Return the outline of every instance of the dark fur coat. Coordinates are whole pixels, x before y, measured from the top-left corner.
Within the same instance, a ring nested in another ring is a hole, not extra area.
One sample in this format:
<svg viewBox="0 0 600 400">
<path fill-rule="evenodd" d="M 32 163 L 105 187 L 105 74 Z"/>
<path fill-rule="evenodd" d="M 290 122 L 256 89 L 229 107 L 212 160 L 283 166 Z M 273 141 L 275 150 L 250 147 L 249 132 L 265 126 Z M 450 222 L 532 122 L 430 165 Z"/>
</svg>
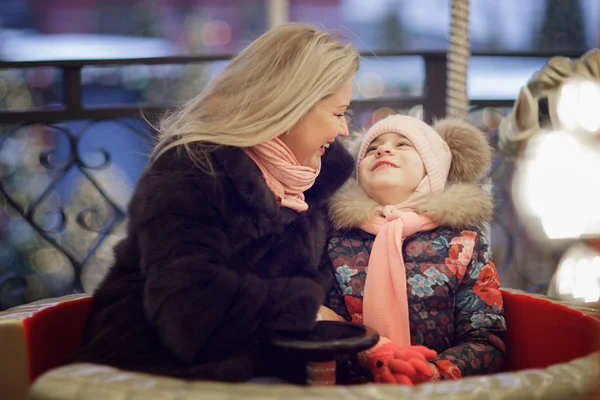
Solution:
<svg viewBox="0 0 600 400">
<path fill-rule="evenodd" d="M 353 171 L 353 158 L 337 141 L 323 155 L 321 172 L 314 185 L 306 194 L 309 211 L 302 213 L 279 207 L 256 165 L 239 148 L 223 147 L 213 153 L 215 177 L 201 172 L 183 152 L 178 156 L 174 149 L 162 156 L 143 173 L 129 207 L 128 235 L 115 249 L 115 263 L 94 295 L 95 304 L 84 335 L 83 344 L 72 361 L 100 363 L 126 369 L 193 379 L 241 381 L 264 372 L 259 343 L 274 332 L 303 332 L 313 328 L 317 311 L 331 285 L 332 277 L 324 251 L 329 232 L 326 204 Z"/>
</svg>

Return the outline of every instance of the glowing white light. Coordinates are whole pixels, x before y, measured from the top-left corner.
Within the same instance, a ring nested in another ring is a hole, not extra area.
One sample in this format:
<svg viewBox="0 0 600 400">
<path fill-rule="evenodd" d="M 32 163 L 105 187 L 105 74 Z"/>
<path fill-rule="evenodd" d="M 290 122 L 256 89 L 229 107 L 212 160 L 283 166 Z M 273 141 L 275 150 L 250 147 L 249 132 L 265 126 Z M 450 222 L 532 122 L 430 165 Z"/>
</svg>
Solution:
<svg viewBox="0 0 600 400">
<path fill-rule="evenodd" d="M 515 178 L 514 193 L 515 200 L 525 213 L 539 218 L 545 235 L 550 239 L 578 238 L 585 234 L 600 234 L 600 179 L 596 176 L 600 170 L 600 152 L 597 147 L 581 141 L 578 137 L 566 132 L 543 132 L 532 139 L 527 149 L 525 162 L 520 165 Z"/>
<path fill-rule="evenodd" d="M 600 256 L 597 251 L 583 244 L 579 243 L 569 248 L 565 253 L 558 267 L 557 276 L 557 285 L 559 294 L 563 299 L 568 297 L 588 303 L 597 303 L 600 299 Z"/>
<path fill-rule="evenodd" d="M 558 289 L 559 295 L 568 295 L 574 293 L 575 281 L 575 275 L 576 263 L 571 259 L 566 259 L 559 267 L 557 274 Z"/>
<path fill-rule="evenodd" d="M 600 279 L 600 254 L 599 256 L 595 256 L 592 260 L 592 266 L 595 276 L 595 277 Z"/>
<path fill-rule="evenodd" d="M 592 81 L 584 80 L 565 84 L 561 89 L 557 103 L 557 115 L 563 127 L 568 130 L 579 130 L 590 133 L 597 133 L 600 129 L 600 84 Z"/>
</svg>

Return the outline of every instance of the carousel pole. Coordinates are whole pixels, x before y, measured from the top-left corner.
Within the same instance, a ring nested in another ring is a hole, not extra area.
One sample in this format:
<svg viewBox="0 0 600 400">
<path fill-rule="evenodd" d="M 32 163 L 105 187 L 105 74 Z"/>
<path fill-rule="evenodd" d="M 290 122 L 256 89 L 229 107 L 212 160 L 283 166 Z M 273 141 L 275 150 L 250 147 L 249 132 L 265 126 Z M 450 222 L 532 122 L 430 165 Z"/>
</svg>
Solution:
<svg viewBox="0 0 600 400">
<path fill-rule="evenodd" d="M 466 118 L 469 110 L 469 100 L 467 90 L 468 64 L 471 53 L 470 48 L 469 23 L 469 0 L 452 0 L 451 5 L 451 24 L 449 44 L 449 48 L 447 56 L 447 84 L 446 113 L 448 117 L 462 118 Z M 487 192 L 492 193 L 493 185 L 491 178 L 487 178 L 482 184 Z M 491 227 L 486 223 L 485 234 L 488 240 L 491 240 Z"/>
<path fill-rule="evenodd" d="M 289 21 L 289 0 L 268 0 L 268 28 L 271 29 L 275 27 L 283 24 Z"/>
<path fill-rule="evenodd" d="M 449 46 L 449 50 L 447 56 L 447 84 L 446 113 L 448 117 L 465 118 L 468 112 L 469 102 L 467 91 L 467 77 L 470 54 L 469 21 L 469 0 L 451 0 L 451 24 Z"/>
</svg>

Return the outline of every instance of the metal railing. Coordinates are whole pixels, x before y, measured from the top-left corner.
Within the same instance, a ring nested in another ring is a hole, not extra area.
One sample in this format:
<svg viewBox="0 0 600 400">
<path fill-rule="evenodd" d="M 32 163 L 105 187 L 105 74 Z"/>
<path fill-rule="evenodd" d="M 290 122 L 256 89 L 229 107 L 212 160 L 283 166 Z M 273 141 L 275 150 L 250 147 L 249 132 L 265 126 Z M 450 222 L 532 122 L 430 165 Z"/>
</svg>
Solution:
<svg viewBox="0 0 600 400">
<path fill-rule="evenodd" d="M 103 148 L 99 150 L 101 162 L 91 163 L 79 150 L 84 136 L 91 126 L 103 121 L 112 121 L 143 138 L 151 138 L 152 128 L 131 122 L 140 118 L 142 112 L 146 115 L 160 115 L 170 106 L 84 106 L 83 96 L 82 72 L 84 68 L 109 66 L 113 67 L 197 64 L 228 60 L 230 56 L 196 56 L 191 57 L 169 57 L 138 59 L 0 62 L 0 69 L 20 70 L 43 67 L 58 68 L 61 72 L 62 105 L 39 110 L 13 111 L 0 111 L 0 124 L 4 126 L 0 140 L 0 154 L 4 151 L 8 140 L 18 132 L 36 127 L 43 127 L 62 137 L 60 146 L 54 141 L 37 155 L 41 173 L 51 172 L 47 185 L 25 201 L 16 197 L 9 187 L 10 174 L 5 172 L 0 177 L 0 198 L 4 203 L 4 209 L 0 210 L 0 241 L 8 242 L 9 228 L 1 225 L 9 217 L 20 218 L 30 226 L 34 235 L 42 239 L 40 246 L 49 245 L 68 260 L 72 273 L 68 278 L 71 282 L 49 291 L 38 291 L 39 296 L 26 294 L 31 275 L 37 273 L 26 267 L 27 260 L 20 262 L 19 266 L 11 265 L 11 257 L 0 258 L 6 265 L 0 265 L 0 310 L 39 297 L 58 296 L 72 291 L 79 292 L 84 290 L 82 271 L 94 258 L 99 248 L 126 218 L 125 206 L 114 199 L 93 173 L 106 168 L 112 163 L 112 154 Z M 378 100 L 374 99 L 353 101 L 356 108 L 377 108 L 385 106 L 394 109 L 408 109 L 416 105 L 423 105 L 425 119 L 429 122 L 444 115 L 446 107 L 446 52 L 378 52 L 362 54 L 367 58 L 380 58 L 407 56 L 418 56 L 424 60 L 425 87 L 422 96 Z M 94 223 L 95 204 L 77 211 L 74 218 L 64 205 L 41 207 L 74 170 L 81 175 L 102 203 L 103 221 Z M 506 162 L 499 156 L 495 161 L 492 176 L 494 180 L 496 203 L 503 209 L 494 222 L 499 231 L 504 232 L 505 251 L 499 269 L 501 274 L 507 271 L 512 262 L 516 238 L 521 230 L 515 217 L 504 215 L 513 211 L 505 205 L 511 200 L 504 183 L 499 181 L 508 178 L 506 168 L 499 174 Z M 87 244 L 84 252 L 78 252 L 66 243 L 63 235 L 69 221 L 74 221 L 79 229 L 97 236 Z M 513 100 L 478 100 L 471 103 L 474 111 L 488 107 L 507 108 L 512 106 Z M 474 56 L 548 58 L 555 54 L 495 53 L 475 53 Z M 52 215 L 51 223 L 40 222 L 39 213 Z M 65 122 L 86 121 L 83 127 L 73 128 Z M 68 153 L 62 162 L 56 161 L 61 150 Z M 538 286 L 540 282 L 527 282 Z M 578 57 L 579 53 L 566 56 Z"/>
</svg>

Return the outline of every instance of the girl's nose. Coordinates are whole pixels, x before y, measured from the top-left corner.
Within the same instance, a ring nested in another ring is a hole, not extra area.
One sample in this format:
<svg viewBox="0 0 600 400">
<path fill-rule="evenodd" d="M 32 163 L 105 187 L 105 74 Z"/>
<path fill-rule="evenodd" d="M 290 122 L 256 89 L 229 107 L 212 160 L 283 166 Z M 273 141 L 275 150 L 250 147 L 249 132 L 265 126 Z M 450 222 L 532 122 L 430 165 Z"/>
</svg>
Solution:
<svg viewBox="0 0 600 400">
<path fill-rule="evenodd" d="M 381 144 L 377 149 L 376 155 L 379 156 L 383 155 L 384 154 L 391 154 L 391 148 L 386 144 Z"/>
</svg>

